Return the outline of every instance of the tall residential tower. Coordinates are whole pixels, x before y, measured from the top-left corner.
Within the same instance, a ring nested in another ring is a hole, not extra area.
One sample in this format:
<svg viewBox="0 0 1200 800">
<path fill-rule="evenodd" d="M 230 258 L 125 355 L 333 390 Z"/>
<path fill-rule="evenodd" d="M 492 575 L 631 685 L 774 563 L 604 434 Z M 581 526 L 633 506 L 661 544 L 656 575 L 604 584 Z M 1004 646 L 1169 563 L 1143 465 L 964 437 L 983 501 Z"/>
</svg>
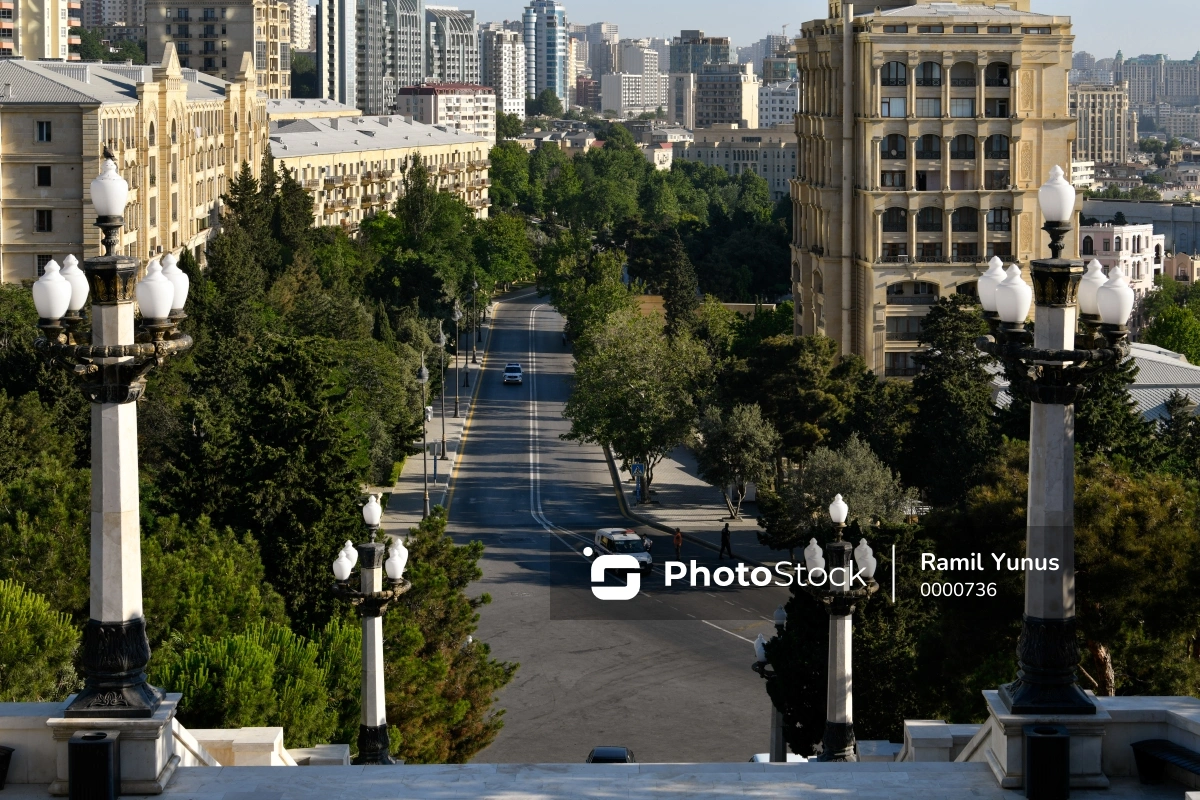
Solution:
<svg viewBox="0 0 1200 800">
<path fill-rule="evenodd" d="M 556 0 L 532 0 L 525 9 L 522 17 L 526 64 L 526 93 L 528 97 L 536 97 L 542 90 L 551 89 L 565 105 L 569 103 L 571 86 L 567 83 L 568 31 L 565 7 Z"/>
</svg>

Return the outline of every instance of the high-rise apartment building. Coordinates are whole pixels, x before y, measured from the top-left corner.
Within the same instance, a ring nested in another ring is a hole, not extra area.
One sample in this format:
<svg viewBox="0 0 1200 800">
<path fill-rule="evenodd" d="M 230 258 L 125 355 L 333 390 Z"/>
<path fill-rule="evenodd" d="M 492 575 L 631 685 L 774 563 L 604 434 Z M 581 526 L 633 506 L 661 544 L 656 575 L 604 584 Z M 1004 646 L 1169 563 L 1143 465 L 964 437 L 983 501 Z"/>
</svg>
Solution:
<svg viewBox="0 0 1200 800">
<path fill-rule="evenodd" d="M 396 88 L 421 84 L 425 80 L 426 72 L 425 22 L 426 18 L 423 0 L 386 0 L 385 7 L 386 45 L 384 74 L 385 92 L 388 96 L 387 107 L 389 111 L 393 106 Z"/>
<path fill-rule="evenodd" d="M 1130 108 L 1127 86 L 1072 84 L 1069 93 L 1070 113 L 1078 120 L 1076 138 L 1073 145 L 1073 160 L 1098 164 L 1127 163 L 1131 151 L 1136 151 L 1137 143 L 1136 117 Z"/>
<path fill-rule="evenodd" d="M 575 92 L 575 104 L 580 107 L 601 111 L 600 84 L 599 80 L 580 75 L 576 77 Z"/>
<path fill-rule="evenodd" d="M 703 64 L 725 64 L 730 62 L 730 41 L 728 37 L 706 37 L 702 30 L 682 30 L 680 35 L 672 40 L 670 51 L 670 73 L 698 72 Z"/>
<path fill-rule="evenodd" d="M 647 74 L 617 73 L 603 75 L 600 80 L 600 96 L 602 109 L 615 111 L 622 117 L 648 112 L 653 113 L 665 107 L 669 77 L 655 71 Z"/>
<path fill-rule="evenodd" d="M 1093 55 L 1085 51 L 1081 51 L 1073 54 L 1072 61 L 1072 69 L 1083 70 L 1089 70 L 1096 68 L 1096 60 Z"/>
<path fill-rule="evenodd" d="M 222 5 L 209 6 L 189 0 L 155 0 L 147 9 L 147 56 L 150 63 L 161 61 L 167 43 L 173 43 L 182 67 L 193 69 L 231 81 L 239 73 L 242 52 L 251 52 L 258 89 L 272 99 L 286 98 L 291 96 L 291 0 L 228 0 Z"/>
<path fill-rule="evenodd" d="M 458 9 L 454 7 L 426 5 L 426 57 L 425 66 L 426 76 L 430 82 L 455 83 L 478 85 L 480 81 L 480 57 L 474 11 Z"/>
<path fill-rule="evenodd" d="M 504 29 L 503 23 L 488 23 L 480 26 L 479 37 L 480 49 L 481 83 L 492 88 L 495 92 L 497 111 L 508 114 L 513 114 L 524 120 L 525 113 L 525 53 L 523 39 L 520 33 Z"/>
<path fill-rule="evenodd" d="M 672 123 L 687 129 L 694 129 L 696 125 L 695 108 L 696 84 L 696 77 L 693 72 L 668 74 L 667 106 L 666 111 L 667 119 Z"/>
<path fill-rule="evenodd" d="M 379 115 L 389 111 L 388 104 L 390 87 L 385 79 L 385 54 L 386 41 L 384 0 L 356 0 L 355 25 L 355 45 L 353 67 L 355 71 L 355 106 L 365 114 Z"/>
<path fill-rule="evenodd" d="M 957 293 L 972 294 L 983 264 L 992 254 L 1022 264 L 1045 253 L 1037 191 L 1055 164 L 1069 170 L 1076 121 L 1070 116 L 1066 85 L 1073 42 L 1069 17 L 1031 13 L 1028 0 L 999 4 L 937 2 L 869 3 L 848 28 L 841 0 L 831 0 L 829 18 L 804 23 L 797 42 L 801 92 L 795 127 L 799 144 L 797 175 L 791 186 L 794 218 L 792 252 L 796 334 L 824 333 L 837 341 L 843 353 L 861 355 L 877 374 L 901 377 L 915 374 L 916 332 L 926 311 L 937 298 Z M 1077 253 L 1078 241 L 1069 233 L 1066 252 Z"/>
<path fill-rule="evenodd" d="M 797 75 L 796 56 L 790 46 L 785 46 L 774 53 L 763 58 L 760 76 L 764 84 L 794 81 Z"/>
<path fill-rule="evenodd" d="M 310 27 L 310 14 L 307 0 L 291 0 L 291 48 L 293 52 L 299 50 L 308 51 L 312 46 L 312 31 Z"/>
<path fill-rule="evenodd" d="M 659 72 L 658 51 L 651 48 L 649 39 L 623 39 L 618 42 L 619 54 L 618 70 L 622 72 L 644 75 Z"/>
<path fill-rule="evenodd" d="M 317 58 L 317 68 L 320 96 L 350 106 L 358 106 L 356 43 L 358 20 L 355 0 L 321 0 L 317 16 L 318 23 L 315 35 Z"/>
<path fill-rule="evenodd" d="M 670 67 L 670 49 L 671 43 L 669 39 L 658 37 L 651 37 L 649 40 L 649 47 L 658 53 L 658 63 L 660 72 L 667 74 Z"/>
<path fill-rule="evenodd" d="M 570 101 L 569 90 L 572 86 L 567 83 L 568 33 L 566 14 L 564 6 L 556 0 L 531 0 L 522 17 L 524 42 L 526 58 L 526 95 L 535 98 L 542 90 L 551 89 L 565 106 Z"/>
<path fill-rule="evenodd" d="M 1113 63 L 1114 83 L 1124 82 L 1128 84 L 1130 101 L 1135 107 L 1143 104 L 1166 103 L 1183 106 L 1200 105 L 1200 51 L 1190 60 L 1168 60 L 1165 55 L 1142 55 L 1126 60 L 1119 51 Z"/>
<path fill-rule="evenodd" d="M 0 250 L 0 281 L 11 283 L 35 279 L 52 257 L 60 263 L 70 253 L 81 260 L 100 255 L 100 232 L 94 225 L 96 212 L 88 198 L 88 184 L 99 172 L 105 146 L 114 156 L 118 171 L 130 186 L 117 253 L 142 258 L 188 247 L 203 261 L 205 244 L 220 225 L 220 198 L 245 161 L 256 176 L 267 141 L 266 102 L 257 95 L 249 54 L 242 53 L 243 67 L 232 84 L 181 66 L 172 46 L 167 46 L 163 63 L 144 65 L 56 62 L 13 59 L 0 60 L 0 85 L 7 85 L 0 145 L 0 189 L 3 193 Z"/>
<path fill-rule="evenodd" d="M 706 63 L 701 65 L 696 75 L 695 108 L 695 127 L 702 128 L 718 124 L 733 124 L 745 128 L 757 128 L 759 124 L 759 81 L 752 64 Z"/>
<path fill-rule="evenodd" d="M 79 37 L 71 34 L 68 28 L 82 25 L 83 14 L 81 4 L 78 0 L 40 0 L 36 3 L 27 1 L 3 3 L 9 7 L 0 11 L 0 30 L 0 56 L 17 56 L 29 60 L 48 59 L 78 60 L 79 56 L 71 50 L 80 43 Z"/>
</svg>

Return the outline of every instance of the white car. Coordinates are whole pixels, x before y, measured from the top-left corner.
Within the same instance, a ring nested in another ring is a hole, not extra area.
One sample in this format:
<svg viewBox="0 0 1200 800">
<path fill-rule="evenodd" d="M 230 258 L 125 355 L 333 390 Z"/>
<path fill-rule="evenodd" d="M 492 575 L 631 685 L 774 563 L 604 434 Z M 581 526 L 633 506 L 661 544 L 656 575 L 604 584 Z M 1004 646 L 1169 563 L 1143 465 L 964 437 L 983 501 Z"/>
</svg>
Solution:
<svg viewBox="0 0 1200 800">
<path fill-rule="evenodd" d="M 601 554 L 625 554 L 632 555 L 637 560 L 642 571 L 648 573 L 653 569 L 653 559 L 650 554 L 651 542 L 648 538 L 639 535 L 630 529 L 620 528 L 602 528 L 595 531 L 594 542 L 597 551 Z"/>
<path fill-rule="evenodd" d="M 503 376 L 503 384 L 509 384 L 511 383 L 518 384 L 523 384 L 523 371 L 521 365 L 515 362 L 511 362 L 505 365 Z"/>
</svg>

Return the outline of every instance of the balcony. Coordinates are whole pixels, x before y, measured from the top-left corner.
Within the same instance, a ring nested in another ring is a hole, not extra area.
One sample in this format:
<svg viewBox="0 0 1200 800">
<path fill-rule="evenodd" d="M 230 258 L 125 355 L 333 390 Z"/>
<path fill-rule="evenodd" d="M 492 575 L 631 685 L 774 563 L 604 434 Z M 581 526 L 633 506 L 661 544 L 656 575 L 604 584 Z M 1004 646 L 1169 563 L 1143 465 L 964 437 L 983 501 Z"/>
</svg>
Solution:
<svg viewBox="0 0 1200 800">
<path fill-rule="evenodd" d="M 198 38 L 205 40 L 215 40 L 221 37 L 218 34 L 205 32 L 205 33 L 198 34 Z"/>
<path fill-rule="evenodd" d="M 953 220 L 951 228 L 952 232 L 957 233 L 968 233 L 966 232 L 976 233 L 979 231 L 978 220 L 968 221 L 961 221 Z"/>
<path fill-rule="evenodd" d="M 82 27 L 82 22 L 81 18 L 75 17 L 68 17 L 68 23 L 70 27 Z"/>
<path fill-rule="evenodd" d="M 907 85 L 906 78 L 902 77 L 898 78 L 881 78 L 880 84 L 885 87 L 890 87 L 903 86 Z"/>
<path fill-rule="evenodd" d="M 915 365 L 910 367 L 885 367 L 885 377 L 911 377 L 916 376 L 918 369 Z"/>
<path fill-rule="evenodd" d="M 1011 185 L 1010 174 L 1006 171 L 989 171 L 985 173 L 985 190 L 998 191 L 1007 191 Z"/>
<path fill-rule="evenodd" d="M 172 39 L 176 40 L 185 39 L 190 39 L 191 37 L 190 33 L 186 31 L 181 32 L 177 32 L 172 34 Z"/>
<path fill-rule="evenodd" d="M 938 299 L 936 295 L 929 294 L 913 295 L 892 295 L 888 294 L 886 303 L 889 305 L 935 305 Z"/>
<path fill-rule="evenodd" d="M 974 160 L 976 156 L 976 152 L 973 150 L 966 151 L 960 150 L 952 150 L 950 157 L 954 160 Z"/>
<path fill-rule="evenodd" d="M 383 169 L 376 172 L 377 175 L 380 180 L 385 180 L 389 179 L 394 175 L 394 171 L 390 169 Z"/>
<path fill-rule="evenodd" d="M 68 45 L 73 46 L 77 46 L 81 44 L 81 37 L 77 36 L 78 35 L 68 34 L 67 41 Z"/>
<path fill-rule="evenodd" d="M 938 87 L 942 85 L 942 78 L 916 78 L 915 85 L 919 87 Z"/>
<path fill-rule="evenodd" d="M 985 158 L 991 160 L 1006 160 L 1010 158 L 1010 150 L 987 150 L 985 153 Z"/>
<path fill-rule="evenodd" d="M 81 0 L 68 0 L 67 5 L 68 10 L 82 10 L 82 4 Z M 0 7 L 6 7 L 6 6 L 0 3 Z"/>
<path fill-rule="evenodd" d="M 344 185 L 344 180 L 343 176 L 326 176 L 324 179 L 324 185 L 327 187 L 335 187 Z"/>
<path fill-rule="evenodd" d="M 318 179 L 305 179 L 301 182 L 304 189 L 311 191 L 317 190 L 321 185 L 321 181 Z"/>
<path fill-rule="evenodd" d="M 985 87 L 1008 87 L 1010 83 L 1009 78 L 989 78 L 991 77 L 985 79 Z"/>
<path fill-rule="evenodd" d="M 941 220 L 936 221 L 926 222 L 917 221 L 916 228 L 917 232 L 927 232 L 925 233 L 943 232 L 943 225 Z"/>
<path fill-rule="evenodd" d="M 940 160 L 941 156 L 940 151 L 928 151 L 919 149 L 915 151 L 915 158 L 919 160 Z"/>
<path fill-rule="evenodd" d="M 886 341 L 918 341 L 920 336 L 920 331 L 887 331 L 885 337 Z"/>
<path fill-rule="evenodd" d="M 977 79 L 972 77 L 973 78 L 951 78 L 950 85 L 955 88 L 976 87 L 978 82 Z"/>
</svg>

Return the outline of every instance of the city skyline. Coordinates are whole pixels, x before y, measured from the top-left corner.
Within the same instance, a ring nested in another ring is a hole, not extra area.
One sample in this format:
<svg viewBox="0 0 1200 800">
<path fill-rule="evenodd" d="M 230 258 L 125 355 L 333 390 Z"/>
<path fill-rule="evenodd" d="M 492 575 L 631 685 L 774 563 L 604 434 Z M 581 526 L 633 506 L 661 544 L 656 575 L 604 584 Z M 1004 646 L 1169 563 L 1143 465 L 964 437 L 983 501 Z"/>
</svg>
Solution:
<svg viewBox="0 0 1200 800">
<path fill-rule="evenodd" d="M 710 0 L 648 7 L 633 0 L 616 0 L 606 4 L 573 2 L 567 4 L 568 21 L 586 24 L 603 20 L 617 23 L 623 38 L 676 36 L 683 28 L 700 28 L 713 35 L 730 37 L 735 48 L 752 45 L 770 33 L 779 33 L 784 23 L 793 34 L 803 21 L 825 17 L 827 0 L 802 0 L 798 4 L 772 0 L 758 6 L 763 13 L 755 15 L 729 15 L 727 5 Z M 1089 51 L 1099 58 L 1112 57 L 1119 49 L 1128 57 L 1144 53 L 1163 53 L 1173 59 L 1190 59 L 1200 48 L 1188 26 L 1130 26 L 1122 5 L 1116 0 L 1032 0 L 1033 11 L 1072 17 L 1076 51 Z M 518 0 L 477 0 L 459 6 L 472 8 L 480 22 L 519 19 L 525 3 Z M 1147 0 L 1144 7 L 1158 17 L 1169 18 L 1194 12 L 1189 0 Z"/>
</svg>

